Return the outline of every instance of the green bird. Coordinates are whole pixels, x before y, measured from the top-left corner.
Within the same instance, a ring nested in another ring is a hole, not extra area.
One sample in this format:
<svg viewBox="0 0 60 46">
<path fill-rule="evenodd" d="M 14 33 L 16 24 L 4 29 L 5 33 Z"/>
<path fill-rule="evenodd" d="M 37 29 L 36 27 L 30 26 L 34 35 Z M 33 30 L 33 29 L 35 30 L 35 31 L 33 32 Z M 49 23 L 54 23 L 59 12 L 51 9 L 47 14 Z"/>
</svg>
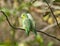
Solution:
<svg viewBox="0 0 60 46">
<path fill-rule="evenodd" d="M 29 35 L 30 31 L 34 32 L 35 35 L 37 35 L 37 33 L 35 29 L 35 23 L 31 15 L 32 14 L 26 13 L 22 13 L 21 16 L 22 24 L 22 28 L 25 29 L 26 34 Z"/>
</svg>

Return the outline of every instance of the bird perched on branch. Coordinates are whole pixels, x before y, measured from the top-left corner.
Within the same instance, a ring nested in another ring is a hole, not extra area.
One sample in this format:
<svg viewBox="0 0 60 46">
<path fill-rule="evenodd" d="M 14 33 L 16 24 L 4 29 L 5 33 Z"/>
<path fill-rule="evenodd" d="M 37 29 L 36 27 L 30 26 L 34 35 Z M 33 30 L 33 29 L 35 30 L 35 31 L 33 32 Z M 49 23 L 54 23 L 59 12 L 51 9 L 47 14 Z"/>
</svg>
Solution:
<svg viewBox="0 0 60 46">
<path fill-rule="evenodd" d="M 22 13 L 21 16 L 22 23 L 22 27 L 25 31 L 28 36 L 29 36 L 30 31 L 34 32 L 35 35 L 37 35 L 37 33 L 35 29 L 35 23 L 31 15 L 32 14 L 26 13 Z"/>
</svg>

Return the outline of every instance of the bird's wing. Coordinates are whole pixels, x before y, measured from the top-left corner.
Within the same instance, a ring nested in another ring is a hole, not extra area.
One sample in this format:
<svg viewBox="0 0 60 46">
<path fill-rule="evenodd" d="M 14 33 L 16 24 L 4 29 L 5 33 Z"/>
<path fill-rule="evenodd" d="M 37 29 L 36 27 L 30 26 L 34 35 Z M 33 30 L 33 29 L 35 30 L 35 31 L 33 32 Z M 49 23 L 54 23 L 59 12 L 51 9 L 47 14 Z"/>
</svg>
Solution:
<svg viewBox="0 0 60 46">
<path fill-rule="evenodd" d="M 32 26 L 35 27 L 36 25 L 35 26 L 35 21 L 34 21 L 32 16 L 30 15 L 32 14 L 27 13 L 28 17 L 32 23 Z"/>
<path fill-rule="evenodd" d="M 28 35 L 29 35 L 30 30 L 31 32 L 31 28 L 32 28 L 30 19 L 26 18 L 28 19 L 25 19 L 24 23 L 25 27 L 25 30 Z"/>
<path fill-rule="evenodd" d="M 37 35 L 36 26 L 35 22 L 30 14 L 28 14 L 29 16 L 29 20 L 30 18 L 32 28 L 31 28 L 35 35 Z"/>
<path fill-rule="evenodd" d="M 32 14 L 27 13 L 29 19 L 32 20 L 33 20 L 32 16 L 30 15 Z"/>
</svg>

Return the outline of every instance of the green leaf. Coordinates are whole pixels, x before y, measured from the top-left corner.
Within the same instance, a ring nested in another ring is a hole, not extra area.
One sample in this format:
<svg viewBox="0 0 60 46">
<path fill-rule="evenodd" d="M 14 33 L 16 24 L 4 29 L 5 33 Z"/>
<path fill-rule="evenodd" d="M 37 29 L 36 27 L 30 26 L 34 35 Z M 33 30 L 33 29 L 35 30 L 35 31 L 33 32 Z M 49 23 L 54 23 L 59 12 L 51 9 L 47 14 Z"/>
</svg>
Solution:
<svg viewBox="0 0 60 46">
<path fill-rule="evenodd" d="M 60 2 L 60 0 L 55 0 L 55 2 Z"/>
<path fill-rule="evenodd" d="M 42 36 L 38 34 L 36 37 L 36 41 L 38 42 L 40 46 L 44 46 L 44 42 Z"/>
<path fill-rule="evenodd" d="M 0 25 L 5 19 L 5 18 L 2 14 L 0 17 Z"/>
<path fill-rule="evenodd" d="M 53 42 L 51 42 L 53 41 L 49 42 L 47 46 L 53 46 Z"/>
<path fill-rule="evenodd" d="M 27 9 L 32 5 L 31 2 L 26 3 L 25 2 L 21 3 L 21 4 L 18 8 L 18 10 Z"/>
<path fill-rule="evenodd" d="M 9 17 L 10 13 L 10 10 L 6 8 L 1 8 L 0 10 L 4 12 L 5 12 L 5 15 L 6 13 Z"/>
</svg>

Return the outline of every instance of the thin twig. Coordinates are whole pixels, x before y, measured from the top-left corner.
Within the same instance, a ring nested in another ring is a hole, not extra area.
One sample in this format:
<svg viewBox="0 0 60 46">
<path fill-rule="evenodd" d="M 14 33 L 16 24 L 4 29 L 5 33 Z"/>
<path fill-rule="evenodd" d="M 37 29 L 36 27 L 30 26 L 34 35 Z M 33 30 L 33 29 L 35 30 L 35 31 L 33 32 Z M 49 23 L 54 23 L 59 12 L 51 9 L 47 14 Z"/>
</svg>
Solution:
<svg viewBox="0 0 60 46">
<path fill-rule="evenodd" d="M 42 31 L 36 30 L 38 32 L 42 33 L 46 35 L 59 41 L 60 41 L 60 39 L 56 37 L 49 34 Z"/>
<path fill-rule="evenodd" d="M 6 19 L 8 23 L 13 29 L 18 30 L 25 30 L 23 29 L 14 27 L 14 26 L 10 24 L 12 23 L 10 23 L 8 18 L 6 14 L 2 11 L 1 11 L 6 18 Z M 60 39 L 59 39 L 56 37 L 48 34 L 42 31 L 36 30 L 38 32 L 42 33 L 46 35 L 59 41 L 60 41 Z"/>
<path fill-rule="evenodd" d="M 38 0 L 35 0 L 31 3 L 34 3 Z"/>
<path fill-rule="evenodd" d="M 44 1 L 47 3 L 47 4 L 51 12 L 51 13 L 53 16 L 59 28 L 60 28 L 59 24 L 56 18 L 55 14 L 54 14 L 52 9 L 47 1 L 47 0 Z"/>
<path fill-rule="evenodd" d="M 56 23 L 49 25 L 37 32 L 43 31 L 44 32 L 49 29 L 57 25 Z M 27 38 L 23 40 L 21 41 L 23 42 L 27 42 L 32 40 L 30 39 L 34 40 L 31 38 L 35 36 L 33 35 L 32 35 Z M 58 22 L 59 24 L 60 22 L 60 21 Z M 54 37 L 55 37 L 55 36 L 54 35 Z M 60 39 L 59 38 L 59 40 L 60 40 Z"/>
<path fill-rule="evenodd" d="M 58 24 L 54 23 L 50 25 L 49 25 L 39 31 L 45 31 L 56 26 Z M 57 22 L 60 23 L 60 21 Z"/>
<path fill-rule="evenodd" d="M 24 29 L 13 27 L 15 26 L 12 26 L 6 14 L 2 11 L 0 11 L 1 12 L 2 12 L 4 16 L 5 16 L 7 21 L 12 28 L 16 30 L 22 30 Z"/>
</svg>

